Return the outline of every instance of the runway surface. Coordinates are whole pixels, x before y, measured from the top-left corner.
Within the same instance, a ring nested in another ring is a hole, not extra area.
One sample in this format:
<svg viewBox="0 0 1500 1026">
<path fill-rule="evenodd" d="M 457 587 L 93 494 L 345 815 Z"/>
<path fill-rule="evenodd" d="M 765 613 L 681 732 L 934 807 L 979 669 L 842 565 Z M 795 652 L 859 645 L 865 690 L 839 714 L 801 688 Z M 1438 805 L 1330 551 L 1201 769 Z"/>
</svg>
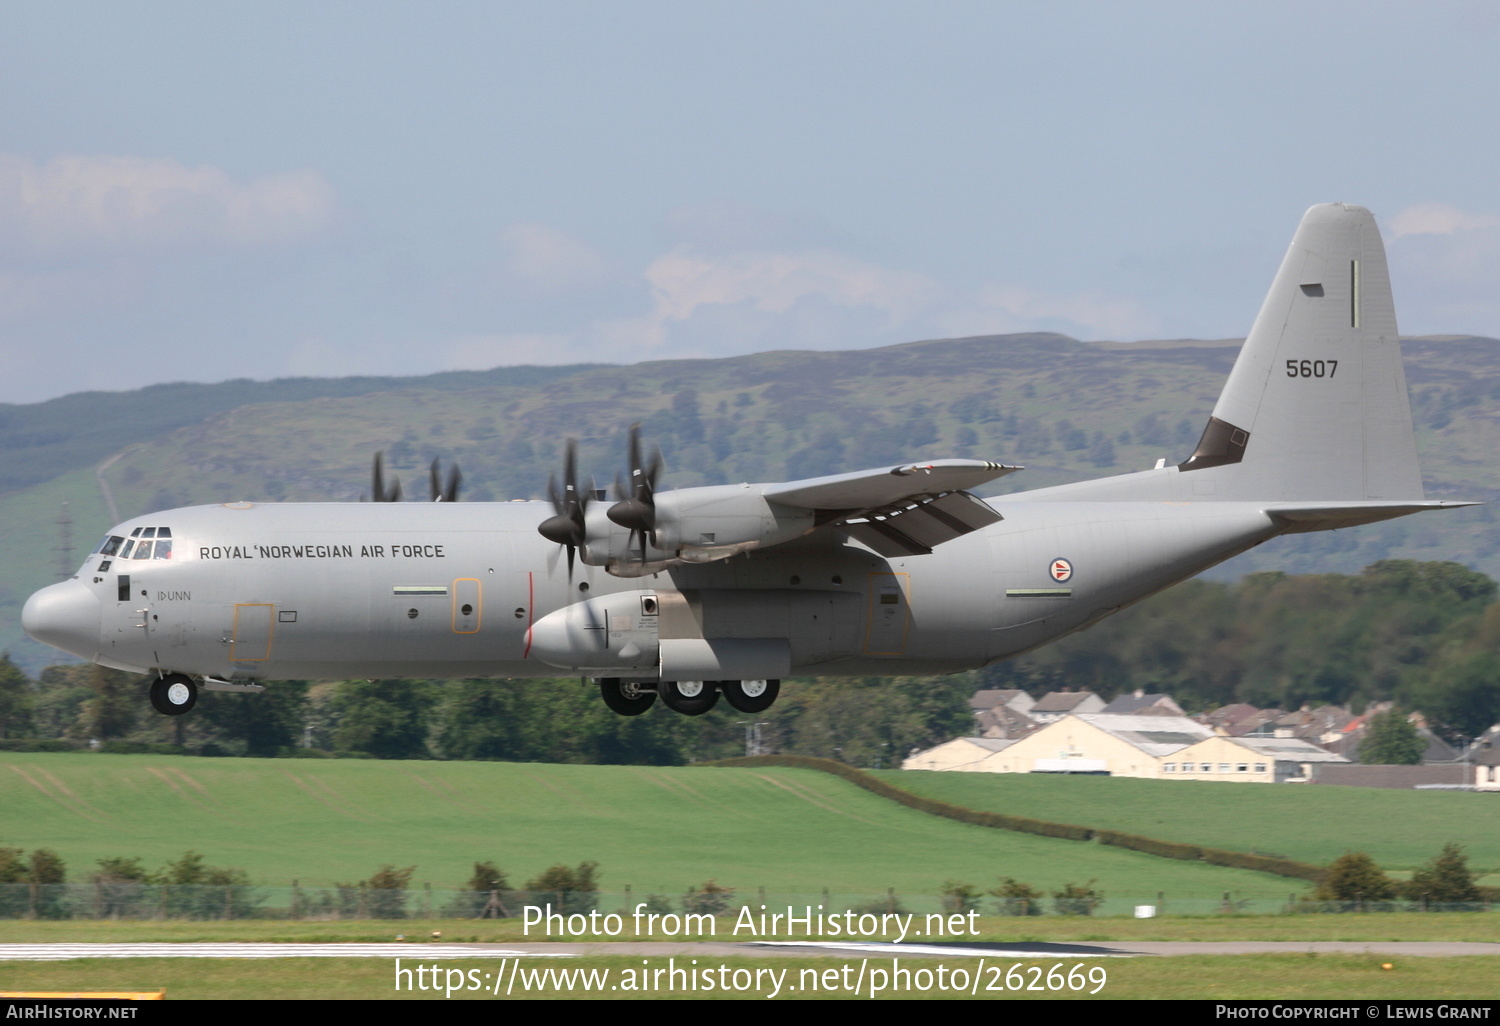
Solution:
<svg viewBox="0 0 1500 1026">
<path fill-rule="evenodd" d="M 1407 957 L 1500 956 L 1500 943 L 1371 941 L 1365 942 L 1242 942 L 1142 941 L 1073 943 L 1033 942 L 1016 944 L 972 942 L 945 944 L 840 943 L 813 941 L 749 942 L 621 942 L 486 944 L 368 943 L 83 943 L 0 944 L 0 961 L 47 961 L 92 958 L 399 958 L 426 961 L 483 958 L 603 956 L 607 955 L 752 957 L 871 956 L 1014 959 L 1155 957 L 1295 953 L 1375 954 Z"/>
</svg>

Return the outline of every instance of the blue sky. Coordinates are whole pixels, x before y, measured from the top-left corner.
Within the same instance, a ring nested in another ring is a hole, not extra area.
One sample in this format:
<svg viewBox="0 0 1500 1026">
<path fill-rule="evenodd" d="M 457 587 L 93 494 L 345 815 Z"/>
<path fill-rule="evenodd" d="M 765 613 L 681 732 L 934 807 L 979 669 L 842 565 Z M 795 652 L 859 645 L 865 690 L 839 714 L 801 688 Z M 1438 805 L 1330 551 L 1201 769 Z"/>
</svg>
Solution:
<svg viewBox="0 0 1500 1026">
<path fill-rule="evenodd" d="M 0 401 L 31 401 L 88 388 L 130 388 L 158 381 L 432 371 L 514 364 L 726 355 L 780 348 L 858 348 L 933 337 L 1042 329 L 1114 340 L 1244 335 L 1303 209 L 1332 199 L 1368 205 L 1382 219 L 1403 332 L 1500 334 L 1499 5 L 1491 3 L 1051 3 L 736 2 L 124 3 L 9 1 L 0 7 Z"/>
</svg>

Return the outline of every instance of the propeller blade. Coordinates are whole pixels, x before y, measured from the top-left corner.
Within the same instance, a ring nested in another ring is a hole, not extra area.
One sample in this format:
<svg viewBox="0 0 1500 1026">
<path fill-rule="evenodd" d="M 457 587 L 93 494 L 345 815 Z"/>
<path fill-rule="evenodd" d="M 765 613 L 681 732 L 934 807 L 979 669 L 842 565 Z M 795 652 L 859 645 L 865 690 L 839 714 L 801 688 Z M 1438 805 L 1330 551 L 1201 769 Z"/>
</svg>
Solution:
<svg viewBox="0 0 1500 1026">
<path fill-rule="evenodd" d="M 401 502 L 402 492 L 399 479 L 392 475 L 392 484 L 388 490 L 384 484 L 383 453 L 378 451 L 373 458 L 372 475 L 372 502 Z"/>
<path fill-rule="evenodd" d="M 560 489 L 555 476 L 549 476 L 548 495 L 555 513 L 538 525 L 538 532 L 550 541 L 565 547 L 567 552 L 569 582 L 571 582 L 577 549 L 586 541 L 586 510 L 591 497 L 592 481 L 588 492 L 580 490 L 577 478 L 577 440 L 569 438 L 566 442 L 562 484 Z M 458 478 L 456 466 L 450 482 L 456 496 Z"/>
<path fill-rule="evenodd" d="M 610 520 L 631 530 L 629 545 L 633 548 L 639 534 L 642 563 L 646 558 L 646 542 L 656 543 L 656 521 L 655 492 L 663 461 L 659 447 L 654 450 L 649 463 L 643 460 L 640 424 L 631 425 L 628 438 L 629 483 L 628 489 L 617 480 L 616 489 L 621 499 L 606 512 Z"/>
<path fill-rule="evenodd" d="M 451 464 L 445 482 L 442 477 L 439 458 L 434 458 L 429 470 L 429 488 L 430 502 L 457 502 L 462 478 L 460 470 L 456 464 Z"/>
</svg>

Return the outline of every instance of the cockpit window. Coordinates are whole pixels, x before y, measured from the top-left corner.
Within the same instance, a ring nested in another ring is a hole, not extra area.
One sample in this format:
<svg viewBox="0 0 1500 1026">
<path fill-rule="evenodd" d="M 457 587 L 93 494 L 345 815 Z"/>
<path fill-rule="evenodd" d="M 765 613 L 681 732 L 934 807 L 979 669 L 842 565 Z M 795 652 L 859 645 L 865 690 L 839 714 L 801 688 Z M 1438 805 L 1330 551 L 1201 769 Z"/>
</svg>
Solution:
<svg viewBox="0 0 1500 1026">
<path fill-rule="evenodd" d="M 172 559 L 173 544 L 170 527 L 146 527 L 133 529 L 131 539 L 123 539 L 118 536 L 110 536 L 98 551 L 105 556 L 117 555 L 119 559 Z"/>
</svg>

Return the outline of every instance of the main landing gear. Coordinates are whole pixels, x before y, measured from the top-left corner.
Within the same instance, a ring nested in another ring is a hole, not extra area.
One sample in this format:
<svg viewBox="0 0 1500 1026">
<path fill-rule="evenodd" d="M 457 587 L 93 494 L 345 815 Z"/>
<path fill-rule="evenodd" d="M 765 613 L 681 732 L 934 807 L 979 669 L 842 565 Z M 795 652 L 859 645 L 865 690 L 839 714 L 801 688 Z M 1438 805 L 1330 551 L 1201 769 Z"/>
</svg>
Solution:
<svg viewBox="0 0 1500 1026">
<path fill-rule="evenodd" d="M 167 715 L 181 715 L 192 709 L 196 703 L 199 689 L 197 684 L 185 674 L 171 673 L 158 678 L 150 685 L 150 700 L 157 712 Z"/>
<path fill-rule="evenodd" d="M 702 715 L 714 707 L 722 696 L 735 711 L 746 713 L 759 713 L 769 709 L 779 696 L 780 680 L 689 681 L 635 682 L 612 678 L 600 678 L 598 682 L 602 699 L 611 710 L 620 715 L 633 716 L 644 714 L 660 698 L 664 705 L 676 712 L 692 716 Z"/>
</svg>

